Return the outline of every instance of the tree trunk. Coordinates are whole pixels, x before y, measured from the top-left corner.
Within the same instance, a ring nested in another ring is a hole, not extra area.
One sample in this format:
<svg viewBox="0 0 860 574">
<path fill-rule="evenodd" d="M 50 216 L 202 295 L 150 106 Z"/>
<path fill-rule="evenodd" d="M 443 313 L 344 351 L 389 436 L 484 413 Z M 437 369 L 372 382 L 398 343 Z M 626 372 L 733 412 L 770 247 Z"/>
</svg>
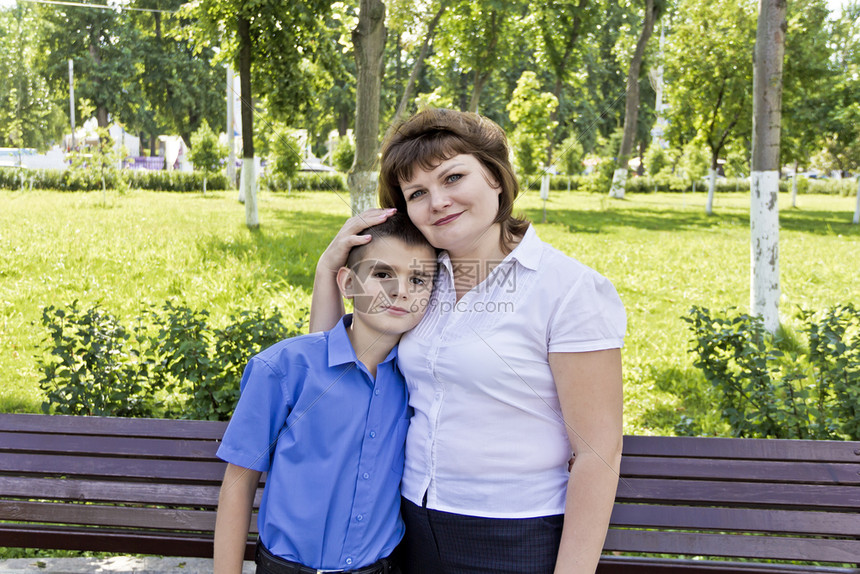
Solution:
<svg viewBox="0 0 860 574">
<path fill-rule="evenodd" d="M 716 172 L 716 167 L 717 163 L 715 157 L 711 166 L 708 171 L 708 195 L 706 205 L 706 215 L 713 215 L 713 205 L 715 192 Z"/>
<path fill-rule="evenodd" d="M 253 127 L 253 104 L 251 82 L 251 65 L 252 61 L 251 46 L 250 23 L 248 19 L 240 16 L 238 20 L 240 86 L 243 152 L 241 184 L 239 199 L 245 203 L 246 219 L 246 225 L 250 228 L 257 228 L 259 224 L 256 196 L 256 178 L 254 156 Z"/>
<path fill-rule="evenodd" d="M 625 118 L 623 136 L 618 157 L 618 164 L 615 171 L 609 197 L 624 199 L 628 166 L 636 132 L 639 102 L 639 79 L 644 52 L 648 41 L 653 31 L 656 14 L 653 0 L 646 0 L 643 27 L 632 58 L 627 79 L 627 84 Z"/>
<path fill-rule="evenodd" d="M 383 0 L 361 0 L 358 25 L 351 31 L 357 68 L 355 138 L 355 153 L 354 162 L 348 174 L 347 181 L 350 191 L 352 212 L 356 214 L 376 205 L 376 183 L 378 179 L 376 167 L 379 127 L 379 113 L 383 56 L 386 36 L 385 19 L 385 6 Z"/>
<path fill-rule="evenodd" d="M 799 163 L 796 159 L 795 163 L 792 178 L 792 189 L 791 204 L 792 208 L 796 208 L 796 202 L 798 190 L 798 179 L 797 181 L 798 173 L 798 169 Z"/>
<path fill-rule="evenodd" d="M 855 210 L 852 222 L 854 225 L 860 224 L 860 176 L 857 177 L 858 185 L 856 203 Z"/>
<path fill-rule="evenodd" d="M 481 73 L 475 69 L 473 87 L 468 109 L 469 112 L 476 113 L 478 112 L 478 107 L 481 93 L 489 78 L 490 72 Z"/>
<path fill-rule="evenodd" d="M 751 278 L 750 301 L 751 313 L 761 317 L 767 331 L 774 334 L 779 326 L 778 306 L 780 291 L 778 256 L 779 221 L 778 202 L 780 136 L 783 62 L 786 27 L 786 0 L 760 0 L 754 59 L 752 159 L 751 164 Z"/>
<path fill-rule="evenodd" d="M 392 121 L 392 126 L 396 125 L 405 113 L 413 90 L 427 54 L 429 50 L 429 46 L 434 36 L 436 27 L 446 8 L 446 3 L 442 2 L 439 9 L 429 24 L 423 44 L 414 64 L 402 97 L 400 101 Z"/>
</svg>

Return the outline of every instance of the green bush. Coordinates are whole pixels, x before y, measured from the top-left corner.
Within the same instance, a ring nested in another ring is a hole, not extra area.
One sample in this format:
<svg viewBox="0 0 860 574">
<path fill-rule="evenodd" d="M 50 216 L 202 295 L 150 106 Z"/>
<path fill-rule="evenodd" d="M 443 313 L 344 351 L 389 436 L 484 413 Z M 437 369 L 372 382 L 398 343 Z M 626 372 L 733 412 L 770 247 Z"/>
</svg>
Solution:
<svg viewBox="0 0 860 574">
<path fill-rule="evenodd" d="M 75 192 L 102 190 L 101 174 L 83 169 L 49 170 L 20 170 L 16 168 L 0 168 L 0 188 L 16 190 L 21 188 L 21 172 L 25 178 L 25 187 L 29 190 L 32 180 L 32 189 L 54 190 Z M 138 189 L 156 191 L 187 192 L 200 192 L 203 188 L 203 174 L 199 172 L 188 172 L 157 170 L 122 170 L 122 174 L 131 189 Z M 222 172 L 208 176 L 207 190 L 227 190 L 227 178 Z M 117 179 L 108 175 L 106 182 L 107 188 L 116 188 Z"/>
<path fill-rule="evenodd" d="M 815 194 L 839 195 L 844 197 L 856 195 L 858 187 L 857 179 L 811 179 L 809 182 L 808 192 Z"/>
<path fill-rule="evenodd" d="M 267 176 L 267 185 L 270 190 L 276 192 L 289 191 L 324 191 L 347 192 L 348 190 L 343 174 L 336 172 L 299 172 L 289 181 L 283 178 L 276 176 Z"/>
<path fill-rule="evenodd" d="M 739 437 L 860 440 L 860 311 L 849 304 L 832 308 L 820 314 L 802 313 L 808 348 L 797 343 L 783 333 L 774 338 L 765 331 L 759 318 L 743 314 L 732 316 L 726 314 L 712 315 L 708 309 L 693 306 L 686 320 L 695 334 L 693 351 L 698 355 L 693 365 L 701 369 L 715 392 L 717 401 L 734 435 Z"/>
<path fill-rule="evenodd" d="M 47 396 L 42 411 L 65 414 L 151 417 L 155 416 L 217 420 L 228 420 L 239 398 L 239 385 L 245 364 L 253 355 L 279 341 L 299 334 L 304 318 L 290 326 L 277 308 L 268 314 L 262 310 L 246 311 L 231 316 L 225 328 L 214 328 L 208 323 L 209 313 L 166 301 L 160 311 L 149 309 L 136 319 L 136 329 L 130 331 L 97 304 L 86 310 L 79 309 L 75 301 L 65 309 L 46 308 L 41 321 L 50 334 L 45 338 L 50 352 L 38 358 L 38 365 L 43 375 L 40 386 Z"/>
<path fill-rule="evenodd" d="M 149 399 L 157 389 L 155 383 L 147 377 L 149 365 L 142 357 L 139 346 L 132 344 L 139 342 L 116 318 L 96 305 L 86 310 L 79 309 L 76 300 L 64 310 L 50 306 L 43 310 L 41 322 L 48 330 L 49 356 L 38 358 L 38 365 L 44 376 L 39 383 L 48 400 L 42 405 L 43 411 L 70 415 L 154 416 L 155 404 Z"/>
<path fill-rule="evenodd" d="M 344 136 L 338 140 L 337 145 L 333 151 L 332 160 L 335 168 L 341 172 L 344 173 L 348 172 L 354 162 L 355 148 L 354 144 L 348 137 Z"/>
<path fill-rule="evenodd" d="M 582 184 L 582 179 L 588 176 L 579 176 L 551 175 L 550 180 L 550 191 L 567 191 L 569 186 L 571 191 L 579 189 Z M 519 178 L 522 189 L 532 191 L 540 191 L 541 179 L 539 174 L 534 176 L 522 176 Z"/>
</svg>

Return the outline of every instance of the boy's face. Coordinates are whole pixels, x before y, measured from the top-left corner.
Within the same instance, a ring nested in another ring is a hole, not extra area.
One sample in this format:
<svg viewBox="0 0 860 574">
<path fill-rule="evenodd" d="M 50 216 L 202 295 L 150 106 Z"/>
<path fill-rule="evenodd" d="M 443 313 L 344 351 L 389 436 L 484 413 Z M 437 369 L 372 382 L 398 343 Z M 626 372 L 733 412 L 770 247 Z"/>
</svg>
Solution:
<svg viewBox="0 0 860 574">
<path fill-rule="evenodd" d="M 366 247 L 362 258 L 350 269 L 342 268 L 338 278 L 343 296 L 353 299 L 355 321 L 377 332 L 391 335 L 404 333 L 416 326 L 423 316 L 430 298 L 436 267 L 436 253 L 430 246 L 411 246 L 396 238 L 390 237 L 375 238 Z"/>
</svg>

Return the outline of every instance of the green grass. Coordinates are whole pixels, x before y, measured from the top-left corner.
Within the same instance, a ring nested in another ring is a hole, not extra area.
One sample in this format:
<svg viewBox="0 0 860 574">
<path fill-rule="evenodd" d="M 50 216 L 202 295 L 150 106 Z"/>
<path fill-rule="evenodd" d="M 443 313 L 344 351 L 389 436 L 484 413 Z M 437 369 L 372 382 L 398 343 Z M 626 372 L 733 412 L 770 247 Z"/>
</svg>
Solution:
<svg viewBox="0 0 860 574">
<path fill-rule="evenodd" d="M 125 195 L 109 194 L 106 207 L 99 193 L 4 192 L 0 194 L 0 411 L 38 411 L 41 400 L 35 356 L 44 333 L 39 321 L 44 305 L 64 306 L 77 298 L 85 305 L 98 301 L 106 308 L 126 318 L 136 317 L 142 307 L 174 297 L 194 307 L 210 309 L 214 324 L 223 323 L 230 313 L 245 308 L 276 305 L 293 317 L 309 304 L 315 261 L 349 212 L 347 194 L 312 192 L 261 196 L 260 205 L 261 230 L 252 233 L 244 225 L 244 207 L 236 202 L 234 192 L 209 195 L 134 192 Z M 748 194 L 717 195 L 714 216 L 704 215 L 704 194 L 628 195 L 628 200 L 618 201 L 583 193 L 553 193 L 547 207 L 547 223 L 536 224 L 540 237 L 612 279 L 629 312 L 625 353 L 626 433 L 673 433 L 676 425 L 711 434 L 725 432 L 702 377 L 692 366 L 687 325 L 680 318 L 694 304 L 717 310 L 735 306 L 746 312 L 749 299 L 749 251 Z M 798 209 L 791 209 L 784 193 L 781 202 L 780 260 L 782 283 L 781 315 L 789 331 L 797 325 L 794 316 L 799 308 L 817 309 L 858 299 L 857 270 L 860 266 L 860 228 L 850 224 L 854 198 L 827 196 L 800 196 Z M 542 203 L 532 191 L 519 200 L 516 207 L 537 223 L 542 218 Z"/>
</svg>

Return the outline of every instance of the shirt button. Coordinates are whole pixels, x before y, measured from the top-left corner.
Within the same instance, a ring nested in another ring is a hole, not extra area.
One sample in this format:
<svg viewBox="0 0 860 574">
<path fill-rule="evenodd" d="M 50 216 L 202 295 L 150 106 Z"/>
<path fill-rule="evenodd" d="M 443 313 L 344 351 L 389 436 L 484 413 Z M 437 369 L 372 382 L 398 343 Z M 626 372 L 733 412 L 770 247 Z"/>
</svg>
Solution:
<svg viewBox="0 0 860 574">
<path fill-rule="evenodd" d="M 375 438 L 377 434 L 375 431 L 370 431 L 369 435 L 370 437 L 371 438 Z"/>
<path fill-rule="evenodd" d="M 356 516 L 356 520 L 359 521 L 359 522 L 363 520 L 363 515 L 360 514 Z"/>
<path fill-rule="evenodd" d="M 378 389 L 375 389 L 374 394 L 378 396 L 380 393 L 380 389 L 376 388 Z"/>
<path fill-rule="evenodd" d="M 369 479 L 369 473 L 365 473 L 362 475 L 364 479 Z"/>
<path fill-rule="evenodd" d="M 351 565 L 353 561 L 351 558 L 346 558 L 345 562 L 347 565 Z"/>
</svg>

